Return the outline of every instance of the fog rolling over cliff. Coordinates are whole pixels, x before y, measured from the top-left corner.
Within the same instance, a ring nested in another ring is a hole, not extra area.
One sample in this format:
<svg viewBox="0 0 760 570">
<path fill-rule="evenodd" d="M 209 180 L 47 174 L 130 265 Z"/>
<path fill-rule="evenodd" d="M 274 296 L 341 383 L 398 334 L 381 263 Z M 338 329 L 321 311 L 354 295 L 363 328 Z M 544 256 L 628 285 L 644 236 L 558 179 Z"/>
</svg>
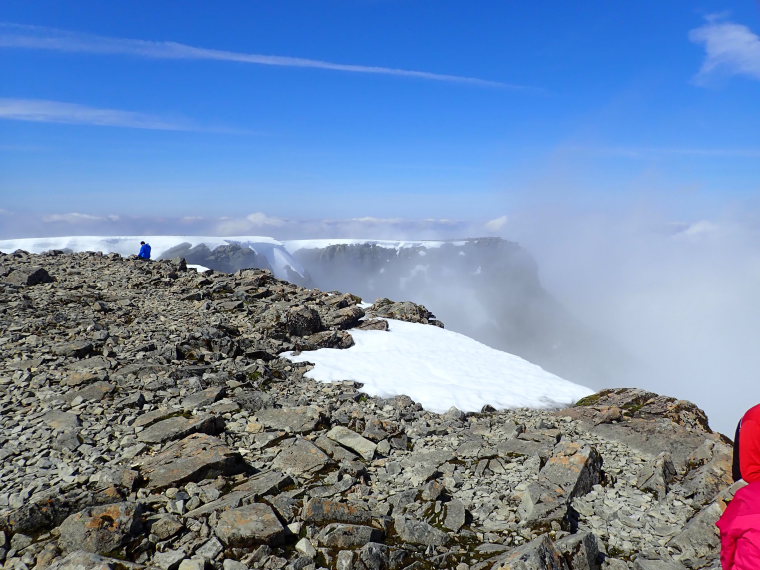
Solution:
<svg viewBox="0 0 760 570">
<path fill-rule="evenodd" d="M 625 360 L 621 350 L 600 336 L 593 333 L 559 304 L 541 285 L 535 263 L 530 254 L 516 243 L 498 238 L 480 238 L 454 241 L 420 242 L 359 241 L 333 244 L 326 241 L 284 242 L 287 247 L 309 276 L 315 286 L 324 290 L 352 291 L 370 302 L 380 297 L 414 301 L 426 305 L 452 330 L 463 333 L 491 346 L 523 357 L 565 378 L 596 387 L 610 384 L 615 373 Z"/>
<path fill-rule="evenodd" d="M 448 329 L 465 334 L 490 346 L 523 357 L 564 378 L 598 388 L 613 385 L 630 359 L 615 343 L 593 332 L 552 297 L 542 286 L 535 261 L 527 251 L 516 243 L 499 238 L 480 238 L 436 241 L 340 240 L 297 240 L 280 242 L 276 245 L 231 238 L 223 245 L 184 242 L 162 251 L 161 258 L 185 257 L 187 262 L 226 272 L 248 267 L 270 268 L 279 277 L 304 286 L 355 293 L 368 302 L 384 297 L 424 304 L 442 320 Z"/>
</svg>

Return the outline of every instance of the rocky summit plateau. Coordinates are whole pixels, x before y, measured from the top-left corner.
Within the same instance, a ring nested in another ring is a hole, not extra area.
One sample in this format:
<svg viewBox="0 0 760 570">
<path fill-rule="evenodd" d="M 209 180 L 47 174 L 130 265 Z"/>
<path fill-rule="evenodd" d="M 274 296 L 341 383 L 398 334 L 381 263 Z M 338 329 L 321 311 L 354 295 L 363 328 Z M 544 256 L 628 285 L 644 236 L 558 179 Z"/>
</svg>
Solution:
<svg viewBox="0 0 760 570">
<path fill-rule="evenodd" d="M 355 295 L 304 288 L 276 279 L 265 269 L 244 269 L 231 274 L 190 270 L 182 259 L 145 262 L 115 254 L 49 252 L 39 255 L 18 251 L 0 257 L 0 564 L 9 569 L 214 569 L 373 570 L 386 569 L 641 570 L 720 569 L 716 522 L 738 485 L 730 481 L 731 441 L 710 430 L 705 414 L 691 403 L 633 388 L 604 390 L 565 409 L 430 413 L 403 394 L 387 400 L 367 396 L 355 382 L 320 383 L 303 376 L 310 368 L 279 356 L 285 351 L 351 347 L 353 328 L 386 329 L 388 317 L 441 326 L 424 306 L 384 299 L 368 307 Z"/>
</svg>

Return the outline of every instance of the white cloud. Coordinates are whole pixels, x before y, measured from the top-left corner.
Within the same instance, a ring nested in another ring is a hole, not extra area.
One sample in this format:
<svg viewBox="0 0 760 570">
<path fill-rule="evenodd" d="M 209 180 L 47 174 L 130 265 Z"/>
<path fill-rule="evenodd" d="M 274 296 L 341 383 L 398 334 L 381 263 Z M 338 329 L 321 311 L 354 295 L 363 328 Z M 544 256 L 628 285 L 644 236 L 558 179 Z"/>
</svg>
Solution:
<svg viewBox="0 0 760 570">
<path fill-rule="evenodd" d="M 252 225 L 257 226 L 267 226 L 278 227 L 282 226 L 287 222 L 284 220 L 279 218 L 267 216 L 266 214 L 259 212 L 249 214 L 246 218 Z"/>
<path fill-rule="evenodd" d="M 695 79 L 698 84 L 704 84 L 713 76 L 718 74 L 733 75 L 743 75 L 756 79 L 760 79 L 760 37 L 746 26 L 726 21 L 721 21 L 719 17 L 710 17 L 705 25 L 691 31 L 689 36 L 692 42 L 705 45 L 706 57 Z"/>
<path fill-rule="evenodd" d="M 226 61 L 261 65 L 304 68 L 313 68 L 358 73 L 403 76 L 438 81 L 468 83 L 477 85 L 515 89 L 534 89 L 528 87 L 464 76 L 385 67 L 337 63 L 325 61 L 294 57 L 245 53 L 197 47 L 170 41 L 150 41 L 81 34 L 50 28 L 4 23 L 0 23 L 0 47 L 35 49 L 69 52 L 109 54 L 122 54 L 159 59 L 178 59 Z"/>
<path fill-rule="evenodd" d="M 43 216 L 42 221 L 48 223 L 55 223 L 60 222 L 64 223 L 79 224 L 85 222 L 114 222 L 119 221 L 120 216 L 116 215 L 112 215 L 100 216 L 82 213 L 72 212 L 73 213 L 57 214 L 52 214 Z"/>
<path fill-rule="evenodd" d="M 253 231 L 257 231 L 263 229 L 271 230 L 273 228 L 281 227 L 287 224 L 287 220 L 269 216 L 261 212 L 254 212 L 242 218 L 228 217 L 223 217 L 219 218 L 213 230 L 221 235 L 246 235 Z"/>
<path fill-rule="evenodd" d="M 381 225 L 395 225 L 403 223 L 405 221 L 401 218 L 381 218 L 369 216 L 353 218 L 352 217 L 351 221 L 358 222 L 366 224 Z"/>
<path fill-rule="evenodd" d="M 0 119 L 50 123 L 77 124 L 159 130 L 191 130 L 190 127 L 167 121 L 155 116 L 134 112 L 90 107 L 78 104 L 45 100 L 0 98 Z"/>
<path fill-rule="evenodd" d="M 493 232 L 497 232 L 504 228 L 508 221 L 508 217 L 506 215 L 493 219 L 485 223 L 484 225 L 486 229 Z"/>
</svg>

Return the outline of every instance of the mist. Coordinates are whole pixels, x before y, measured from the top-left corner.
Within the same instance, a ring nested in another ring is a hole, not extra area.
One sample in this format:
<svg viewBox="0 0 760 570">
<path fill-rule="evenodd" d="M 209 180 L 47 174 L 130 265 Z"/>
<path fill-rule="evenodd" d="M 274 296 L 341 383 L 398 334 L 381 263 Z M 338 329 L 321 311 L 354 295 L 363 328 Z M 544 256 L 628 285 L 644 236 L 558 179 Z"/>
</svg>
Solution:
<svg viewBox="0 0 760 570">
<path fill-rule="evenodd" d="M 361 218 L 300 220 L 277 218 L 258 213 L 236 218 L 135 218 L 89 214 L 46 215 L 35 219 L 0 210 L 0 233 L 3 237 L 89 234 L 230 235 L 222 229 L 241 234 L 267 235 L 280 239 L 330 237 L 409 239 L 456 239 L 489 235 L 516 242 L 526 251 L 501 268 L 504 251 L 474 250 L 465 257 L 453 257 L 434 263 L 435 253 L 426 259 L 415 252 L 398 259 L 397 274 L 380 276 L 380 265 L 332 267 L 333 275 L 323 274 L 316 286 L 354 291 L 368 297 L 393 296 L 426 304 L 447 326 L 497 348 L 519 354 L 568 379 L 595 388 L 634 386 L 695 402 L 708 413 L 712 428 L 730 436 L 744 411 L 760 401 L 760 248 L 760 223 L 750 216 L 756 205 L 681 222 L 671 213 L 649 208 L 593 212 L 586 203 L 584 210 L 567 206 L 524 208 L 488 221 Z M 515 278 L 518 273 L 528 277 L 528 283 Z M 423 269 L 430 262 L 439 269 Z M 374 274 L 375 283 L 365 282 Z"/>
<path fill-rule="evenodd" d="M 712 428 L 732 437 L 737 421 L 748 408 L 760 401 L 760 233 L 752 220 L 737 214 L 687 224 L 671 222 L 664 216 L 647 213 L 622 215 L 569 213 L 561 210 L 545 209 L 511 219 L 508 236 L 524 245 L 536 259 L 542 284 L 556 299 L 581 320 L 632 355 L 608 378 L 607 386 L 634 386 L 694 402 L 707 411 Z M 582 354 L 582 358 L 595 358 L 594 354 Z"/>
</svg>

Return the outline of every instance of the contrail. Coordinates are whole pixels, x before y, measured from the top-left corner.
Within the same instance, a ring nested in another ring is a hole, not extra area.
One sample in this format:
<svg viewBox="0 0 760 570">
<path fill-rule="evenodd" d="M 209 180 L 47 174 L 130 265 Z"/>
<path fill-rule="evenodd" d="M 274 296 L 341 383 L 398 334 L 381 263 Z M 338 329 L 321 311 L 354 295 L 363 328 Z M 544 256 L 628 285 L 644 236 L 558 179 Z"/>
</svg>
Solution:
<svg viewBox="0 0 760 570">
<path fill-rule="evenodd" d="M 517 90 L 537 90 L 532 87 L 464 76 L 385 67 L 338 63 L 304 58 L 246 53 L 205 48 L 169 41 L 150 41 L 83 34 L 52 28 L 6 23 L 0 23 L 0 47 L 82 53 L 130 55 L 158 59 L 215 60 L 273 66 L 322 69 L 358 73 L 411 77 L 435 81 L 452 82 Z"/>
</svg>

